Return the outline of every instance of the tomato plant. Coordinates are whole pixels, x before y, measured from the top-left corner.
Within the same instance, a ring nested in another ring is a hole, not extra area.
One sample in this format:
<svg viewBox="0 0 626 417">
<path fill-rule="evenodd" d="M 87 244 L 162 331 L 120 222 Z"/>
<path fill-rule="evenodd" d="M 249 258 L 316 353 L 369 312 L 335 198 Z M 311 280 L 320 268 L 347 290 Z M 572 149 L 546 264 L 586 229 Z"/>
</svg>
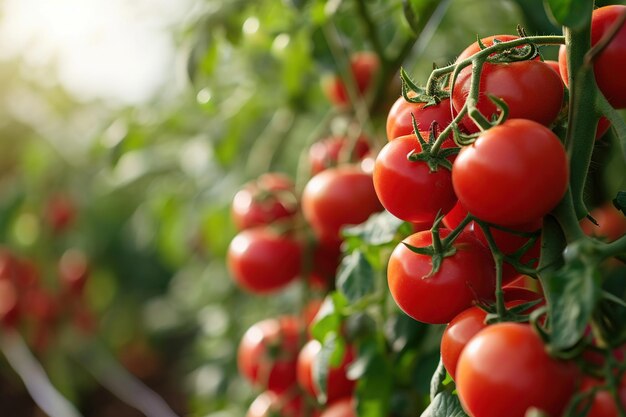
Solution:
<svg viewBox="0 0 626 417">
<path fill-rule="evenodd" d="M 352 79 L 348 81 L 348 85 L 353 82 L 356 89 L 355 93 L 359 96 L 366 94 L 375 80 L 380 64 L 378 56 L 371 52 L 364 51 L 353 54 L 350 58 L 349 67 L 349 75 Z M 349 86 L 347 87 L 346 81 L 336 74 L 322 79 L 322 89 L 330 102 L 337 106 L 347 106 L 350 102 Z"/>
<path fill-rule="evenodd" d="M 390 109 L 387 117 L 386 126 L 387 139 L 390 141 L 399 137 L 414 134 L 413 121 L 413 117 L 419 130 L 423 132 L 429 131 L 432 123 L 436 122 L 438 126 L 442 129 L 448 126 L 452 120 L 452 115 L 450 109 L 450 99 L 444 99 L 436 103 L 412 103 L 408 101 L 401 95 Z"/>
<path fill-rule="evenodd" d="M 351 138 L 340 136 L 335 136 L 324 139 L 313 144 L 309 150 L 309 159 L 311 166 L 311 171 L 314 175 L 326 169 L 337 166 L 340 162 L 356 162 L 362 160 L 370 151 L 370 147 L 368 139 L 364 136 L 360 136 L 352 143 Z"/>
</svg>

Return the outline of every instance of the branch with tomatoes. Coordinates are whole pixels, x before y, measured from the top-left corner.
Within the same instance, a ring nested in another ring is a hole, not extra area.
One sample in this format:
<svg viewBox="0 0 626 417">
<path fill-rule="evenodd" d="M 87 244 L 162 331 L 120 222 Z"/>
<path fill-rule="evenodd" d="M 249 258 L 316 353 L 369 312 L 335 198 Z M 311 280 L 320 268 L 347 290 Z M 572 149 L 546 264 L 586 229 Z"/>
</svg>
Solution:
<svg viewBox="0 0 626 417">
<path fill-rule="evenodd" d="M 228 262 L 231 275 L 242 289 L 259 297 L 276 294 L 303 277 L 301 310 L 291 315 L 262 320 L 246 332 L 238 348 L 239 373 L 261 392 L 246 416 L 376 417 L 413 415 L 490 417 L 561 416 L 626 416 L 626 305 L 625 301 L 626 197 L 623 190 L 595 208 L 585 200 L 593 150 L 610 128 L 615 139 L 612 150 L 626 156 L 626 125 L 619 111 L 626 107 L 626 85 L 616 73 L 626 55 L 626 6 L 579 5 L 566 12 L 554 1 L 547 1 L 566 36 L 529 36 L 519 27 L 517 35 L 493 35 L 469 45 L 451 65 L 435 69 L 422 86 L 401 70 L 402 94 L 391 107 L 386 122 L 387 143 L 378 151 L 363 126 L 383 93 L 381 87 L 410 48 L 391 59 L 381 44 L 365 2 L 356 2 L 375 52 L 355 54 L 343 67 L 344 76 L 324 83 L 330 101 L 362 123 L 356 134 L 319 139 L 307 150 L 297 182 L 271 172 L 246 185 L 235 197 L 232 213 L 240 231 L 229 247 Z M 545 45 L 562 45 L 558 61 L 544 61 L 541 51 Z M 341 54 L 331 26 L 324 30 L 333 52 Z M 436 17 L 435 6 L 427 12 Z"/>
</svg>

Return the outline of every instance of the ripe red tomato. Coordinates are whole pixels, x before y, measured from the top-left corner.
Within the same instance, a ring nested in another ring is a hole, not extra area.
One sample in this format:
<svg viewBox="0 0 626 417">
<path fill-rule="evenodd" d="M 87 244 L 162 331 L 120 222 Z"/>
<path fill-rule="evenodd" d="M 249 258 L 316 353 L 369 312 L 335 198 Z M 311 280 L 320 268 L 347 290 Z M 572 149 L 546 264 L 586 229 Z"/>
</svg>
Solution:
<svg viewBox="0 0 626 417">
<path fill-rule="evenodd" d="M 364 51 L 353 54 L 350 59 L 350 67 L 359 95 L 365 95 L 371 86 L 375 78 L 380 66 L 380 62 L 376 53 Z M 345 83 L 338 75 L 324 77 L 322 80 L 322 90 L 331 103 L 339 107 L 343 107 L 349 105 L 350 99 Z"/>
<path fill-rule="evenodd" d="M 293 182 L 286 175 L 278 173 L 265 173 L 255 180 L 248 182 L 234 197 L 231 212 L 233 220 L 237 228 L 241 230 L 257 226 L 269 224 L 279 219 L 291 218 L 297 213 L 298 205 Z"/>
<path fill-rule="evenodd" d="M 564 88 L 560 77 L 544 62 L 531 60 L 509 63 L 495 64 L 485 63 L 481 72 L 479 93 L 477 108 L 488 120 L 498 113 L 496 105 L 489 100 L 488 95 L 493 95 L 505 101 L 509 108 L 509 118 L 529 119 L 548 126 L 555 120 L 559 113 L 562 105 Z M 468 66 L 461 70 L 453 87 L 452 98 L 454 108 L 458 113 L 464 105 L 470 92 L 472 67 Z M 465 116 L 460 123 L 470 134 L 480 130 L 469 117 Z"/>
<path fill-rule="evenodd" d="M 247 229 L 237 234 L 230 244 L 227 255 L 227 261 L 229 270 L 236 283 L 242 288 L 253 293 L 264 294 L 280 290 L 295 279 L 301 271 L 302 255 L 301 244 L 291 236 L 285 235 L 280 235 L 268 227 L 256 227 L 258 228 Z"/>
<path fill-rule="evenodd" d="M 290 398 L 282 398 L 269 391 L 267 391 L 260 394 L 251 404 L 246 414 L 246 417 L 306 417 L 304 404 L 301 396 L 297 395 Z"/>
<path fill-rule="evenodd" d="M 626 26 L 622 26 L 611 41 L 594 59 L 594 74 L 598 87 L 613 107 L 620 109 L 626 107 L 626 79 L 615 75 L 615 68 L 622 68 L 626 63 Z M 593 10 L 591 25 L 591 46 L 597 44 L 604 36 L 618 17 L 626 11 L 626 5 L 610 5 Z M 562 78 L 566 85 L 568 84 L 568 66 L 565 46 L 562 46 L 559 52 L 559 65 Z"/>
<path fill-rule="evenodd" d="M 456 370 L 459 357 L 463 349 L 475 334 L 487 326 L 485 322 L 487 313 L 478 306 L 474 306 L 465 310 L 456 316 L 446 327 L 442 336 L 441 343 L 441 355 L 444 366 L 453 379 L 456 379 Z M 538 300 L 544 298 L 539 294 L 524 288 L 508 287 L 503 289 L 507 308 L 509 308 L 530 301 Z M 529 312 L 537 308 L 533 307 Z"/>
<path fill-rule="evenodd" d="M 374 189 L 372 177 L 354 166 L 348 165 L 325 170 L 311 178 L 305 187 L 302 196 L 302 207 L 304 216 L 319 239 L 328 243 L 337 242 L 340 238 L 340 230 L 343 226 L 359 224 L 367 220 L 370 215 L 382 210 Z"/>
<path fill-rule="evenodd" d="M 489 229 L 494 240 L 498 248 L 506 255 L 512 255 L 526 244 L 530 239 L 492 227 Z M 532 266 L 536 268 L 541 249 L 541 238 L 538 238 L 535 242 L 520 259 L 522 263 L 527 263 L 534 259 Z M 510 263 L 504 261 L 502 275 L 502 281 L 504 285 L 509 283 L 516 279 L 520 275 Z M 529 232 L 538 231 L 542 226 L 542 219 L 537 219 L 536 221 L 526 224 L 514 227 L 514 229 L 523 232 Z M 488 248 L 487 239 L 480 226 L 474 229 L 475 236 Z"/>
<path fill-rule="evenodd" d="M 428 230 L 411 235 L 395 248 L 388 263 L 388 282 L 390 291 L 397 304 L 407 315 L 421 322 L 436 324 L 448 323 L 458 314 L 477 301 L 493 300 L 495 288 L 495 271 L 491 255 L 471 233 L 462 232 L 454 242 L 456 253 L 443 259 L 439 271 L 431 275 L 432 257 L 412 252 L 403 242 L 415 247 L 425 247 L 432 244 L 432 235 Z M 450 231 L 446 229 L 439 229 L 442 238 L 448 235 Z"/>
<path fill-rule="evenodd" d="M 609 242 L 611 242 L 626 234 L 626 218 L 610 201 L 590 211 L 590 215 L 598 222 L 598 227 L 586 218 L 581 221 L 581 226 L 585 234 L 603 239 Z"/>
<path fill-rule="evenodd" d="M 457 200 L 453 190 L 450 171 L 444 167 L 440 167 L 432 173 L 426 161 L 409 161 L 408 154 L 421 152 L 421 146 L 415 135 L 407 135 L 395 139 L 384 146 L 376 159 L 373 178 L 376 194 L 384 207 L 393 215 L 403 220 L 411 222 L 433 222 L 438 212 L 445 213 L 451 210 Z"/>
<path fill-rule="evenodd" d="M 267 319 L 259 322 L 250 327 L 244 334 L 238 348 L 237 358 L 240 374 L 253 384 L 278 394 L 283 393 L 296 385 L 296 366 L 299 349 L 299 342 L 303 324 L 296 317 L 284 316 L 283 317 Z"/>
<path fill-rule="evenodd" d="M 557 205 L 567 189 L 569 177 L 569 170 L 566 152 L 558 137 L 549 129 L 533 121 L 520 119 L 510 119 L 500 125 L 483 132 L 472 145 L 463 148 L 454 163 L 452 173 L 453 186 L 460 202 L 472 214 L 485 221 L 500 225 L 517 225 L 534 222 L 545 215 Z"/>
<path fill-rule="evenodd" d="M 317 399 L 320 392 L 319 387 L 315 384 L 313 376 L 313 369 L 321 351 L 322 347 L 321 343 L 316 340 L 311 340 L 303 346 L 298 357 L 297 368 L 297 377 L 300 387 L 307 393 Z M 331 367 L 328 374 L 326 394 L 327 398 L 326 404 L 329 404 L 343 397 L 351 396 L 356 382 L 348 379 L 346 375 L 346 368 L 354 359 L 352 348 L 348 347 L 341 363 L 338 367 Z"/>
<path fill-rule="evenodd" d="M 519 36 L 507 34 L 502 34 L 498 35 L 494 35 L 480 39 L 485 47 L 489 47 L 493 45 L 495 40 L 502 42 L 513 41 L 511 40 L 519 39 Z M 457 63 L 481 51 L 481 49 L 477 41 L 468 46 L 457 58 L 456 61 Z M 538 56 L 533 59 L 538 60 L 541 58 Z M 519 46 L 516 48 L 521 48 L 524 46 Z"/>
<path fill-rule="evenodd" d="M 386 126 L 387 138 L 389 141 L 402 136 L 414 134 L 411 113 L 415 118 L 419 131 L 428 132 L 433 121 L 437 122 L 439 129 L 443 129 L 449 125 L 452 121 L 451 106 L 449 99 L 441 100 L 438 104 L 425 107 L 425 103 L 412 103 L 405 100 L 403 96 L 400 96 L 393 105 L 390 110 L 387 119 Z M 428 138 L 427 132 L 425 137 Z"/>
<path fill-rule="evenodd" d="M 76 249 L 69 249 L 64 253 L 59 261 L 58 268 L 60 280 L 64 287 L 74 294 L 80 294 L 83 290 L 89 274 L 89 264 L 86 256 L 83 251 Z"/>
<path fill-rule="evenodd" d="M 524 417 L 528 408 L 535 407 L 545 412 L 552 417 L 560 416 L 576 389 L 578 370 L 574 363 L 553 359 L 547 354 L 542 340 L 529 325 L 516 323 L 499 323 L 487 327 L 474 336 L 461 353 L 456 370 L 456 385 L 461 403 L 466 411 L 473 417 Z"/>
<path fill-rule="evenodd" d="M 358 417 L 356 413 L 356 409 L 355 400 L 351 397 L 349 397 L 336 401 L 329 406 L 321 413 L 320 417 Z"/>
<path fill-rule="evenodd" d="M 348 137 L 335 136 L 324 139 L 313 144 L 309 150 L 309 158 L 312 174 L 314 175 L 328 168 L 337 166 L 341 159 L 345 162 L 357 162 L 362 160 L 370 151 L 370 145 L 368 139 L 361 135 L 353 144 Z M 344 155 L 342 154 L 350 152 L 350 155 Z M 350 151 L 349 147 L 353 147 Z"/>
<path fill-rule="evenodd" d="M 546 60 L 543 62 L 547 65 L 560 76 L 560 70 L 558 61 L 550 60 Z"/>
</svg>

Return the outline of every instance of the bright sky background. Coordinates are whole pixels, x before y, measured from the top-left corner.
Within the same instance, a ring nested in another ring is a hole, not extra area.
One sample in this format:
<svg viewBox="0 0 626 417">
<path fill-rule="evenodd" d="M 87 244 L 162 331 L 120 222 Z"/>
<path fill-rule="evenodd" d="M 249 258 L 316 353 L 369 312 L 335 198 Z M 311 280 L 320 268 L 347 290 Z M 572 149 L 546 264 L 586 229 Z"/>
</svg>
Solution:
<svg viewBox="0 0 626 417">
<path fill-rule="evenodd" d="M 46 69 L 52 69 L 50 76 L 55 78 L 62 86 L 81 100 L 102 99 L 112 104 L 123 105 L 139 104 L 147 101 L 173 81 L 177 66 L 172 27 L 180 24 L 197 1 L 193 0 L 0 0 L 0 60 L 20 57 L 28 68 L 38 69 L 35 74 L 47 74 Z"/>
</svg>

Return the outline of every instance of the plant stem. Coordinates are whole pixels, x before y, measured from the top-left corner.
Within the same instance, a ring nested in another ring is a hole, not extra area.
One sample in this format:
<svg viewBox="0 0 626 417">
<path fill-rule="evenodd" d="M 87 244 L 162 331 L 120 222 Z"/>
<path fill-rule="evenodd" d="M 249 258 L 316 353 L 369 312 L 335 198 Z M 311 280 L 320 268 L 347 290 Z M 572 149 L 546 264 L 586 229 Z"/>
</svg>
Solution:
<svg viewBox="0 0 626 417">
<path fill-rule="evenodd" d="M 3 329 L 3 333 L 0 337 L 0 349 L 4 354 L 8 362 L 22 380 L 27 390 L 36 404 L 45 413 L 51 417 L 81 417 L 81 415 L 72 404 L 57 391 L 51 383 L 42 367 L 31 353 L 21 337 L 17 332 L 5 332 Z"/>
<path fill-rule="evenodd" d="M 357 8 L 361 22 L 365 25 L 365 33 L 373 47 L 380 60 L 382 66 L 385 66 L 387 64 L 387 60 L 383 46 L 378 36 L 377 31 L 377 27 L 370 15 L 364 0 L 356 0 Z"/>
</svg>

